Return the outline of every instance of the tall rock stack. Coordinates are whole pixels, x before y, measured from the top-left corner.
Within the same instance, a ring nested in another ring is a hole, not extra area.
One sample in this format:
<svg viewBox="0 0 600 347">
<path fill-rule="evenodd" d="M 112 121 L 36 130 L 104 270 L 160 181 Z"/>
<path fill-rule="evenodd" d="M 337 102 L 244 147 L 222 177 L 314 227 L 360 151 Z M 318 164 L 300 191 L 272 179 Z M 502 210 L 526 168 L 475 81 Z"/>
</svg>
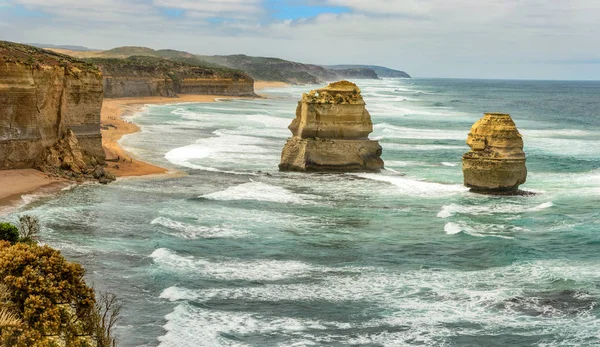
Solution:
<svg viewBox="0 0 600 347">
<path fill-rule="evenodd" d="M 323 89 L 314 90 L 307 94 L 303 94 L 302 99 L 298 104 L 295 118 L 289 127 L 293 135 L 287 142 L 283 149 L 279 167 L 281 171 L 345 172 L 378 172 L 383 168 L 384 162 L 380 157 L 383 150 L 377 141 L 369 140 L 368 135 L 374 130 L 370 115 L 367 110 L 359 88 L 353 83 L 346 81 L 334 82 Z"/>
<path fill-rule="evenodd" d="M 473 125 L 467 139 L 467 143 L 472 149 L 463 155 L 463 164 L 464 184 L 475 192 L 494 194 L 509 194 L 518 192 L 519 185 L 525 183 L 527 174 L 526 159 L 523 149 L 523 141 L 521 136 L 509 114 L 495 113 L 485 113 L 487 114 Z"/>
</svg>

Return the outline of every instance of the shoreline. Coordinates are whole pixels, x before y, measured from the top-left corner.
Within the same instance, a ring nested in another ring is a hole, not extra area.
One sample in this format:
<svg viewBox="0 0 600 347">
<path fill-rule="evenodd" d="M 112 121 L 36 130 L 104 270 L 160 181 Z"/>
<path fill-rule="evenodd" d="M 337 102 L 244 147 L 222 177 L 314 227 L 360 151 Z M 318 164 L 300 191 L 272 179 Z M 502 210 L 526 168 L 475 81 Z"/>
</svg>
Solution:
<svg viewBox="0 0 600 347">
<path fill-rule="evenodd" d="M 189 95 L 183 94 L 176 98 L 158 97 L 149 97 L 104 99 L 101 111 L 101 122 L 102 144 L 107 160 L 107 165 L 106 169 L 117 177 L 134 177 L 170 174 L 170 170 L 140 160 L 120 146 L 119 141 L 123 136 L 135 133 L 142 129 L 138 126 L 122 118 L 141 111 L 144 106 L 151 104 L 203 103 L 216 102 L 220 99 L 243 99 L 247 97 L 212 95 Z M 0 170 L 0 216 L 7 215 L 19 207 L 23 197 L 31 194 L 42 195 L 56 193 L 74 183 L 64 179 L 55 178 L 35 169 L 16 169 L 14 170 Z M 284 82 L 262 81 L 255 81 L 255 91 L 273 88 L 283 88 L 290 85 Z"/>
<path fill-rule="evenodd" d="M 42 194 L 46 193 L 51 194 L 61 190 L 72 184 L 70 181 L 60 178 L 51 177 L 40 171 L 33 169 L 17 169 L 13 170 L 0 170 L 0 180 L 2 183 L 0 186 L 0 216 L 8 214 L 19 207 L 25 196 L 33 194 Z"/>
<path fill-rule="evenodd" d="M 101 113 L 102 143 L 107 159 L 107 170 L 117 177 L 130 177 L 167 174 L 169 170 L 140 160 L 120 146 L 119 141 L 123 136 L 135 133 L 141 130 L 139 126 L 122 119 L 124 117 L 140 112 L 143 107 L 149 104 L 159 105 L 164 104 L 191 103 L 205 103 L 216 102 L 220 99 L 246 99 L 247 97 L 226 96 L 218 95 L 199 95 L 182 94 L 176 98 L 156 97 L 104 99 Z M 255 91 L 273 88 L 282 88 L 291 86 L 285 82 L 269 81 L 255 81 L 254 87 Z"/>
</svg>

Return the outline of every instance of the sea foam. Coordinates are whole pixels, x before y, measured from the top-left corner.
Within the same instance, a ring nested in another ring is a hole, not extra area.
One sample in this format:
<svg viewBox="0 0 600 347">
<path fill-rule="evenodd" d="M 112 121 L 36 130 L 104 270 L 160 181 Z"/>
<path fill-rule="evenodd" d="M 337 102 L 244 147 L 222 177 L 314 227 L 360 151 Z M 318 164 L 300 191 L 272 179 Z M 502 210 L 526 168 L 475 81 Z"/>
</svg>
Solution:
<svg viewBox="0 0 600 347">
<path fill-rule="evenodd" d="M 212 238 L 234 238 L 245 237 L 249 235 L 248 231 L 235 229 L 221 226 L 211 227 L 190 224 L 177 221 L 164 217 L 157 217 L 150 224 L 156 225 L 160 225 L 166 228 L 166 231 L 162 231 L 163 233 L 185 239 Z"/>
<path fill-rule="evenodd" d="M 537 260 L 473 271 L 429 269 L 418 269 L 406 271 L 386 271 L 382 269 L 363 270 L 352 276 L 331 273 L 317 282 L 282 284 L 268 284 L 259 286 L 195 289 L 174 286 L 164 289 L 160 298 L 179 303 L 174 311 L 167 316 L 166 335 L 160 338 L 161 342 L 190 341 L 183 346 L 193 345 L 192 340 L 196 334 L 184 335 L 194 326 L 213 335 L 212 345 L 234 345 L 241 341 L 229 339 L 225 336 L 262 336 L 266 334 L 283 340 L 285 345 L 291 345 L 292 341 L 310 341 L 318 345 L 327 341 L 347 345 L 358 342 L 392 346 L 401 341 L 425 334 L 424 341 L 441 343 L 449 336 L 471 333 L 474 326 L 479 334 L 488 335 L 498 331 L 520 329 L 535 325 L 538 333 L 561 330 L 561 334 L 590 338 L 595 336 L 589 326 L 599 326 L 592 310 L 594 306 L 580 308 L 577 315 L 566 314 L 560 302 L 542 301 L 536 293 L 551 293 L 557 280 L 578 280 L 586 276 L 585 282 L 600 279 L 594 262 L 566 264 L 556 260 Z M 322 302 L 377 307 L 388 313 L 384 316 L 348 322 L 294 318 L 285 316 L 286 307 L 304 307 Z M 220 311 L 215 305 L 224 302 L 270 302 L 274 314 L 232 311 Z M 523 309 L 544 313 L 524 319 L 516 306 L 523 302 Z M 589 288 L 587 295 L 593 297 L 600 293 L 594 288 Z M 213 302 L 209 305 L 189 305 L 187 301 L 200 302 Z M 399 331 L 398 335 L 379 335 L 390 330 Z M 544 324 L 552 316 L 552 325 Z M 349 329 L 356 333 L 348 334 Z"/>
<path fill-rule="evenodd" d="M 437 215 L 440 218 L 448 218 L 457 214 L 482 215 L 503 214 L 514 214 L 540 211 L 552 207 L 553 203 L 550 201 L 532 207 L 519 204 L 498 203 L 487 205 L 468 205 L 470 206 L 456 204 L 444 205 Z"/>
<path fill-rule="evenodd" d="M 161 248 L 154 251 L 150 256 L 157 265 L 166 270 L 173 271 L 179 271 L 183 273 L 190 273 L 199 274 L 204 277 L 222 280 L 273 281 L 289 278 L 296 278 L 308 276 L 313 271 L 318 271 L 310 265 L 296 261 L 281 261 L 268 259 L 243 261 L 224 258 L 214 261 L 199 257 L 187 256 L 183 256 L 179 255 L 173 251 L 165 248 Z"/>
<path fill-rule="evenodd" d="M 355 174 L 356 176 L 372 180 L 390 183 L 395 186 L 395 191 L 403 195 L 409 195 L 423 197 L 436 197 L 453 195 L 463 193 L 468 191 L 468 189 L 461 185 L 453 184 L 446 184 L 417 180 L 404 177 L 379 174 L 372 174 L 367 173 L 363 174 Z"/>
<path fill-rule="evenodd" d="M 285 188 L 268 184 L 261 182 L 251 182 L 231 187 L 230 187 L 225 190 L 203 195 L 202 197 L 207 199 L 228 201 L 239 200 L 252 200 L 268 202 L 299 204 L 308 204 L 313 203 L 316 196 L 295 193 Z"/>
</svg>

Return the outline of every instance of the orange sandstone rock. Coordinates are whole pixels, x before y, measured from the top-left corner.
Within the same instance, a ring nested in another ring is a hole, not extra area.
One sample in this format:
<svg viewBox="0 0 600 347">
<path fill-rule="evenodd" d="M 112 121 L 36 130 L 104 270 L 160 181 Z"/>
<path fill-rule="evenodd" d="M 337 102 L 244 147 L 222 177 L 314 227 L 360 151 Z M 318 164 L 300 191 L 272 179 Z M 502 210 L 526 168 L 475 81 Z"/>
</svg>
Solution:
<svg viewBox="0 0 600 347">
<path fill-rule="evenodd" d="M 282 152 L 282 158 L 279 167 L 281 171 L 336 171 L 340 172 L 359 171 L 368 171 L 377 172 L 385 165 L 380 157 L 383 150 L 377 141 L 368 140 L 368 135 L 374 130 L 370 115 L 367 110 L 359 88 L 353 83 L 346 81 L 339 81 L 321 89 L 315 90 L 303 95 L 296 111 L 296 117 L 292 122 L 289 127 L 293 135 L 286 144 Z"/>
<path fill-rule="evenodd" d="M 463 155 L 463 170 L 465 186 L 470 187 L 473 191 L 485 193 L 505 193 L 516 192 L 521 184 L 525 183 L 527 174 L 526 159 L 523 149 L 523 140 L 510 115 L 499 113 L 487 113 L 481 119 L 474 124 L 468 136 L 467 143 L 472 149 Z"/>
</svg>

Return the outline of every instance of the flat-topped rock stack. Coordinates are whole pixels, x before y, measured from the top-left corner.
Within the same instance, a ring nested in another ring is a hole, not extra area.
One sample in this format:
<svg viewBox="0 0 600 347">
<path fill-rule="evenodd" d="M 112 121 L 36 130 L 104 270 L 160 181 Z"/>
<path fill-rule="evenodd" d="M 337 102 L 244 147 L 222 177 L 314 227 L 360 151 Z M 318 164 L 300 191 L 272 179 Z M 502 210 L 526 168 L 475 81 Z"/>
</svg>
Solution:
<svg viewBox="0 0 600 347">
<path fill-rule="evenodd" d="M 506 194 L 517 193 L 519 185 L 525 183 L 527 174 L 526 159 L 523 149 L 523 140 L 512 119 L 509 114 L 497 113 L 487 113 L 473 125 L 467 139 L 467 143 L 472 149 L 463 155 L 463 164 L 464 184 L 475 192 L 494 194 Z"/>
<path fill-rule="evenodd" d="M 384 162 L 380 157 L 383 150 L 377 141 L 369 140 L 368 135 L 374 130 L 370 115 L 367 110 L 359 88 L 353 83 L 346 81 L 339 81 L 331 84 L 324 88 L 312 91 L 302 96 L 296 111 L 296 117 L 292 122 L 289 127 L 293 135 L 287 142 L 283 149 L 279 168 L 283 171 L 347 172 L 378 172 L 383 168 Z"/>
</svg>

